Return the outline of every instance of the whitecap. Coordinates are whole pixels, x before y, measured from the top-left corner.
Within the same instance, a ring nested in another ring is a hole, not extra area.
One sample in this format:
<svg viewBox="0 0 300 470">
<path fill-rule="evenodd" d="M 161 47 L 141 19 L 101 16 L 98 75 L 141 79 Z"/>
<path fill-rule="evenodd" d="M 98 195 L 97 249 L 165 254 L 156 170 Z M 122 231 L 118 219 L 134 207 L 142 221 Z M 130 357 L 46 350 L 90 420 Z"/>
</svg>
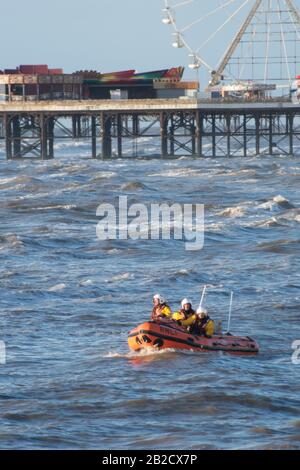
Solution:
<svg viewBox="0 0 300 470">
<path fill-rule="evenodd" d="M 138 190 L 145 189 L 145 187 L 142 183 L 138 182 L 130 182 L 123 184 L 121 187 L 122 190 Z"/>
<path fill-rule="evenodd" d="M 245 214 L 245 210 L 243 207 L 239 206 L 235 207 L 231 207 L 227 208 L 221 212 L 216 215 L 227 217 L 231 217 L 234 218 L 243 217 Z"/>
<path fill-rule="evenodd" d="M 13 234 L 8 234 L 4 236 L 0 236 L 0 249 L 2 250 L 6 248 L 22 248 L 24 245 L 22 241 L 17 235 Z"/>
<path fill-rule="evenodd" d="M 273 199 L 266 202 L 258 206 L 259 209 L 264 209 L 269 210 L 271 211 L 276 209 L 277 208 L 291 209 L 295 207 L 289 202 L 289 200 L 280 195 L 276 195 Z"/>
<path fill-rule="evenodd" d="M 89 286 L 93 284 L 93 281 L 89 279 L 87 280 L 80 281 L 78 285 L 82 287 Z"/>
<path fill-rule="evenodd" d="M 171 353 L 175 353 L 179 351 L 173 348 L 165 349 L 158 350 L 154 348 L 148 348 L 138 352 L 132 351 L 125 353 L 123 353 L 111 351 L 101 356 L 104 358 L 117 359 L 128 359 L 141 358 L 145 358 L 153 356 L 163 355 Z"/>
<path fill-rule="evenodd" d="M 63 290 L 67 287 L 66 284 L 62 283 L 61 283 L 59 284 L 58 284 L 48 289 L 48 292 L 57 292 Z"/>
<path fill-rule="evenodd" d="M 170 177 L 172 178 L 190 176 L 190 177 L 197 176 L 202 176 L 202 174 L 199 170 L 195 169 L 186 168 L 183 168 L 179 169 L 175 169 L 159 173 L 157 173 L 149 175 L 151 177 Z"/>
<path fill-rule="evenodd" d="M 119 274 L 115 276 L 114 276 L 110 279 L 105 281 L 106 283 L 113 282 L 118 282 L 127 280 L 132 279 L 134 279 L 134 274 L 128 273 L 122 273 L 124 274 Z"/>
<path fill-rule="evenodd" d="M 266 228 L 279 226 L 281 225 L 277 219 L 276 217 L 272 217 L 272 218 L 251 224 L 249 226 L 261 228 Z"/>
</svg>

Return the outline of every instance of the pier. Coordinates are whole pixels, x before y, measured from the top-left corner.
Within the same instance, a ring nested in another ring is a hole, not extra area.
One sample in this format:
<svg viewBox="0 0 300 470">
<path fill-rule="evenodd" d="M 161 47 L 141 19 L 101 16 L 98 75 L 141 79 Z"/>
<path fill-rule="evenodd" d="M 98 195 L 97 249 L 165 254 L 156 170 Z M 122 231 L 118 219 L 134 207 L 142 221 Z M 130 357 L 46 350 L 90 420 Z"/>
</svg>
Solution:
<svg viewBox="0 0 300 470">
<path fill-rule="evenodd" d="M 84 100 L 37 102 L 7 102 L 0 104 L 0 138 L 5 140 L 6 158 L 10 160 L 31 157 L 45 160 L 55 158 L 55 143 L 68 139 L 90 141 L 91 158 L 105 159 L 141 156 L 141 147 L 147 141 L 159 139 L 160 146 L 144 155 L 148 157 L 177 157 L 189 155 L 194 157 L 251 156 L 265 154 L 296 155 L 300 153 L 300 106 L 290 102 L 270 101 L 255 103 L 202 102 L 195 99 L 174 99 L 156 100 Z"/>
</svg>

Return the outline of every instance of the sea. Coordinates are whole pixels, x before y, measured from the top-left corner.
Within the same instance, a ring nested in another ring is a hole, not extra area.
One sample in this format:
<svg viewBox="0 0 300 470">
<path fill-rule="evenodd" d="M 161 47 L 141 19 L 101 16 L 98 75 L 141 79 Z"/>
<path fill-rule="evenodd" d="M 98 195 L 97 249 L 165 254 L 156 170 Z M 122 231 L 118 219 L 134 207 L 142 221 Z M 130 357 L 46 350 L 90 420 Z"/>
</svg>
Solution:
<svg viewBox="0 0 300 470">
<path fill-rule="evenodd" d="M 107 161 L 90 159 L 90 149 L 85 141 L 58 142 L 55 147 L 55 159 L 50 161 L 31 160 L 6 161 L 2 142 L 0 150 L 0 354 L 0 449 L 147 449 L 151 450 L 170 449 L 300 449 L 300 357 L 299 353 L 300 332 L 300 158 L 285 155 L 249 157 L 150 159 L 143 153 L 139 159 L 124 158 Z M 204 285 L 208 287 L 204 304 L 213 319 L 227 329 L 230 293 L 235 292 L 230 329 L 232 334 L 251 336 L 260 344 L 260 354 L 250 357 L 233 356 L 220 352 L 204 353 L 172 350 L 135 353 L 130 351 L 127 342 L 128 331 L 149 319 L 153 294 L 159 293 L 165 297 L 173 310 L 178 309 L 182 298 L 188 296 L 197 307 Z M 205 204 L 204 248 L 198 251 L 187 251 L 184 240 L 98 240 L 96 232 L 98 206 L 103 203 L 116 205 L 120 196 L 128 196 L 128 204 Z M 151 146 L 159 148 L 159 142 L 153 142 Z"/>
</svg>

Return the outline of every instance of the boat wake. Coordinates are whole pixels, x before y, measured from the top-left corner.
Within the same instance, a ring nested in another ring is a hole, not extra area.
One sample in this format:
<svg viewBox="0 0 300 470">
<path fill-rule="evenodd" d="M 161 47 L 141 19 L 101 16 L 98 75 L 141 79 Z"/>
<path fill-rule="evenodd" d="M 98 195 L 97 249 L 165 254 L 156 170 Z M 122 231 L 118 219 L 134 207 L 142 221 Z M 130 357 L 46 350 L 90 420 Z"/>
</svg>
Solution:
<svg viewBox="0 0 300 470">
<path fill-rule="evenodd" d="M 179 351 L 174 348 L 171 348 L 160 350 L 154 348 L 150 348 L 146 350 L 142 350 L 138 352 L 134 351 L 130 351 L 126 353 L 122 353 L 111 351 L 108 353 L 103 355 L 102 357 L 107 359 L 140 359 L 158 356 L 164 356 L 170 354 L 178 353 Z"/>
</svg>

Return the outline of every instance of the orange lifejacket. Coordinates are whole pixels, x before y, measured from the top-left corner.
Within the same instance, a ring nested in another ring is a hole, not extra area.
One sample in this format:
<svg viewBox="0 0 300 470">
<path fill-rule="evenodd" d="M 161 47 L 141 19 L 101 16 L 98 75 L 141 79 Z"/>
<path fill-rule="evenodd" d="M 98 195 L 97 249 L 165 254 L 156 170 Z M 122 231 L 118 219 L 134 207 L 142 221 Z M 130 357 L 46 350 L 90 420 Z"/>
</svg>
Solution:
<svg viewBox="0 0 300 470">
<path fill-rule="evenodd" d="M 158 318 L 165 317 L 169 318 L 173 315 L 172 314 L 170 307 L 165 303 L 160 305 L 154 306 L 153 311 L 152 309 L 151 320 L 154 321 L 158 319 Z"/>
</svg>

